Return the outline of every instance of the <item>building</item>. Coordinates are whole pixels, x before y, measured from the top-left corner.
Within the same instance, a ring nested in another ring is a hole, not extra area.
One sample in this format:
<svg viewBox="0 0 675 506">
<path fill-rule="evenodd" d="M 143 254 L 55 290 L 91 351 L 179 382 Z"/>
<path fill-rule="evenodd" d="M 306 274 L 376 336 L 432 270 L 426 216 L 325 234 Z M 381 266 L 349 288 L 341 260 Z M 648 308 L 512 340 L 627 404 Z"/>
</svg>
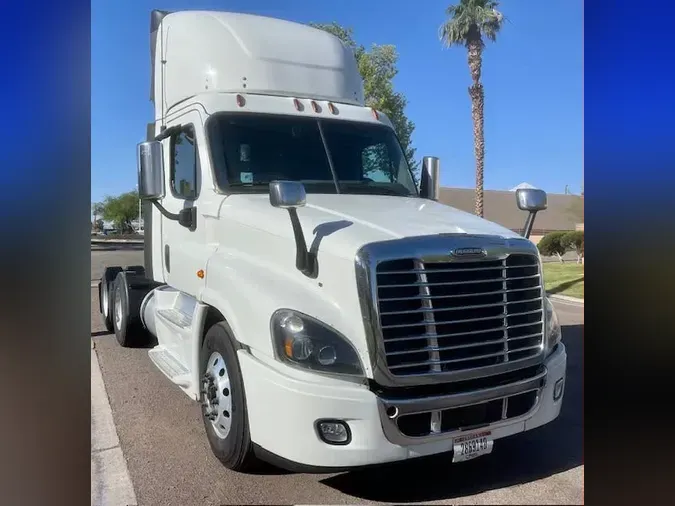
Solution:
<svg viewBox="0 0 675 506">
<path fill-rule="evenodd" d="M 548 208 L 538 213 L 534 225 L 530 239 L 536 244 L 544 235 L 553 231 L 566 231 L 583 230 L 583 198 L 577 195 L 565 194 L 554 194 L 548 193 Z M 514 231 L 520 232 L 525 224 L 527 213 L 519 210 L 516 203 L 515 190 L 521 187 L 533 187 L 525 183 L 514 188 L 514 191 L 484 190 L 484 218 L 499 224 Z M 470 213 L 474 213 L 475 189 L 441 187 L 440 191 L 439 202 Z"/>
<path fill-rule="evenodd" d="M 518 190 L 519 189 L 536 189 L 536 187 L 526 182 L 523 182 L 515 187 L 510 189 L 510 191 L 514 192 Z"/>
</svg>

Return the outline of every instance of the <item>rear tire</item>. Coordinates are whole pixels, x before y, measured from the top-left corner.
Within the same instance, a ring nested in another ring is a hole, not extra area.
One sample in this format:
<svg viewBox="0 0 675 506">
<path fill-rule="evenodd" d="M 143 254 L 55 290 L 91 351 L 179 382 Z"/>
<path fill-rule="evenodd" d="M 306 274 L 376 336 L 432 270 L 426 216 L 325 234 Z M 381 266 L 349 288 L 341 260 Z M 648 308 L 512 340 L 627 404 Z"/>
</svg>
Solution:
<svg viewBox="0 0 675 506">
<path fill-rule="evenodd" d="M 202 416 L 207 437 L 213 453 L 228 469 L 240 472 L 252 471 L 260 462 L 254 454 L 253 447 L 250 436 L 246 400 L 243 381 L 234 343 L 234 337 L 226 322 L 219 322 L 210 327 L 207 332 L 201 349 L 200 364 L 201 379 L 200 392 Z"/>
<path fill-rule="evenodd" d="M 118 342 L 122 347 L 132 347 L 145 344 L 148 340 L 148 334 L 143 327 L 140 317 L 140 308 L 143 297 L 147 292 L 130 287 L 126 272 L 118 272 L 111 295 L 113 329 Z"/>
<path fill-rule="evenodd" d="M 135 265 L 133 266 L 128 266 L 124 269 L 126 273 L 127 272 L 130 272 L 138 276 L 143 277 L 145 276 L 145 270 L 143 266 Z"/>
<path fill-rule="evenodd" d="M 114 333 L 113 320 L 113 316 L 112 299 L 111 295 L 116 276 L 122 271 L 122 267 L 108 267 L 105 269 L 99 284 L 99 305 L 103 323 L 107 331 L 111 333 Z"/>
</svg>

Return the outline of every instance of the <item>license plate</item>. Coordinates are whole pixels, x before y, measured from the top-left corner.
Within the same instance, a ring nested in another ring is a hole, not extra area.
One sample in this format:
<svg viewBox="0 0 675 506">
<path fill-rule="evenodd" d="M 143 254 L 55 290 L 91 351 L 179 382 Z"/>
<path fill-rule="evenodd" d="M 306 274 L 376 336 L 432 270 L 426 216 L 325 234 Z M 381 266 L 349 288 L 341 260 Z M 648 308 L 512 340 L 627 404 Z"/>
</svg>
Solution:
<svg viewBox="0 0 675 506">
<path fill-rule="evenodd" d="M 483 432 L 481 433 L 473 434 L 456 438 L 453 441 L 453 462 L 460 462 L 470 460 L 483 455 L 491 453 L 494 442 L 490 432 Z"/>
</svg>

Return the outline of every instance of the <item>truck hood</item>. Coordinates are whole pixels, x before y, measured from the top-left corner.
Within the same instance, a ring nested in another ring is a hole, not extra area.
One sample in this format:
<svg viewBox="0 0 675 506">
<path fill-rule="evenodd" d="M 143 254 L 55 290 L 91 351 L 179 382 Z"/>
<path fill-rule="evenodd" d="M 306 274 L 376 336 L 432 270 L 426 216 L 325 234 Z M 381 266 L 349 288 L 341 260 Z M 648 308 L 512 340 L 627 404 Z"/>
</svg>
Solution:
<svg viewBox="0 0 675 506">
<path fill-rule="evenodd" d="M 521 237 L 513 231 L 455 208 L 425 199 L 374 195 L 346 195 L 308 194 L 306 206 L 298 209 L 298 214 L 308 245 L 319 242 L 317 254 L 327 253 L 352 260 L 359 248 L 365 244 L 413 236 L 444 234 L 472 234 L 491 235 L 507 238 Z M 274 208 L 270 205 L 268 195 L 251 195 L 237 194 L 226 197 L 221 208 L 221 217 L 233 220 L 243 226 L 261 230 L 267 233 L 293 240 L 293 234 L 289 217 L 285 210 Z"/>
</svg>

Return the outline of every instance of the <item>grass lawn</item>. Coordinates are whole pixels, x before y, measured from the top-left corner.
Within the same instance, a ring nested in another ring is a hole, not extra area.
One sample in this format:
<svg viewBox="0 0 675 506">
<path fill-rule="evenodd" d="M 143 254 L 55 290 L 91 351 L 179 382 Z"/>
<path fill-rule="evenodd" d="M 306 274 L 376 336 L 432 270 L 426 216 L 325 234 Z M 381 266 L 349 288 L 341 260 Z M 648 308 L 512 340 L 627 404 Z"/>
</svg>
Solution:
<svg viewBox="0 0 675 506">
<path fill-rule="evenodd" d="M 584 265 L 573 262 L 560 263 L 556 262 L 547 262 L 543 264 L 545 287 L 547 292 L 553 294 L 569 296 L 584 299 Z"/>
</svg>

